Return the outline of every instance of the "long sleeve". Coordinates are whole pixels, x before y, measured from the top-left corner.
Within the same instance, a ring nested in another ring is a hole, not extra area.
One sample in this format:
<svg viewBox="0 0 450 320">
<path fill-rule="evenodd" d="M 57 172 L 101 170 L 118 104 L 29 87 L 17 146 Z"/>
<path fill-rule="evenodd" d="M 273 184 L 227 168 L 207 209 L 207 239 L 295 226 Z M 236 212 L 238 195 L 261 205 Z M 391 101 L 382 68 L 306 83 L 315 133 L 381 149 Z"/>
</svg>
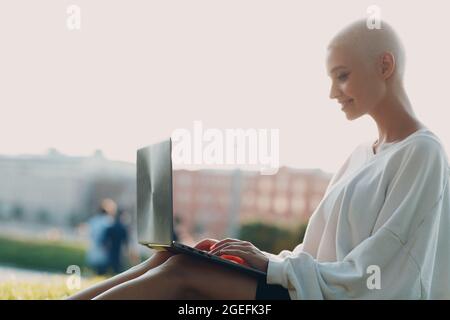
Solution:
<svg viewBox="0 0 450 320">
<path fill-rule="evenodd" d="M 449 221 L 448 205 L 442 206 L 441 201 L 450 201 L 448 183 L 450 172 L 447 158 L 436 141 L 428 138 L 419 138 L 411 143 L 402 145 L 402 148 L 392 154 L 380 174 L 375 175 L 380 183 L 374 183 L 374 196 L 384 197 L 384 201 L 380 209 L 366 208 L 371 231 L 362 241 L 354 241 L 355 225 L 347 220 L 352 218 L 346 215 L 345 208 L 361 208 L 361 205 L 353 205 L 352 202 L 362 201 L 368 203 L 367 198 L 348 196 L 350 203 L 339 205 L 340 212 L 336 221 L 337 239 L 347 238 L 355 242 L 341 260 L 328 262 L 320 261 L 309 252 L 302 250 L 269 256 L 269 263 L 267 280 L 269 284 L 280 284 L 289 289 L 292 299 L 418 299 L 430 296 L 423 282 L 422 271 L 424 267 L 433 272 L 428 266 L 433 263 L 429 257 L 417 251 L 431 246 L 430 241 L 435 238 L 428 236 L 440 231 L 438 237 L 442 243 L 448 243 L 449 236 L 439 224 L 436 217 L 444 221 Z M 436 256 L 449 257 L 444 251 L 450 248 L 440 248 Z M 446 269 L 441 266 L 438 270 L 446 270 L 450 268 L 449 261 L 440 259 L 440 263 L 446 263 Z M 439 292 L 449 298 L 450 294 L 446 289 Z M 346 195 L 347 189 L 343 188 L 342 194 Z M 375 219 L 369 219 L 369 215 L 374 215 Z"/>
<path fill-rule="evenodd" d="M 277 255 L 263 251 L 262 252 L 271 260 L 279 261 L 284 259 L 293 255 L 295 255 L 301 252 L 303 247 L 303 244 L 300 244 L 296 246 L 293 251 L 288 250 L 284 250 L 282 251 L 278 254 Z"/>
</svg>

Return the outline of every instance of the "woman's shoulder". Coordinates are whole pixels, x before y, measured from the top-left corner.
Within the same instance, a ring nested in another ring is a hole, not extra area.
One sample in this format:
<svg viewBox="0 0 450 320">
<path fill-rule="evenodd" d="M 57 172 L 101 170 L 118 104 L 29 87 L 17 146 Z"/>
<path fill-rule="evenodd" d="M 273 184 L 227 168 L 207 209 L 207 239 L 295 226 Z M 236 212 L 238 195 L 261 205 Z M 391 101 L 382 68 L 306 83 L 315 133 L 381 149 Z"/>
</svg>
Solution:
<svg viewBox="0 0 450 320">
<path fill-rule="evenodd" d="M 412 152 L 418 155 L 429 156 L 435 154 L 439 154 L 447 158 L 446 152 L 442 142 L 439 138 L 435 133 L 428 129 L 424 129 L 409 136 L 399 143 L 399 151 L 408 152 Z"/>
<path fill-rule="evenodd" d="M 447 153 L 439 137 L 430 130 L 423 130 L 420 132 L 412 135 L 398 143 L 396 147 L 391 148 L 392 152 L 388 152 L 386 165 L 394 164 L 396 163 L 401 166 L 406 166 L 417 169 L 426 166 L 439 171 L 450 171 L 450 167 Z"/>
</svg>

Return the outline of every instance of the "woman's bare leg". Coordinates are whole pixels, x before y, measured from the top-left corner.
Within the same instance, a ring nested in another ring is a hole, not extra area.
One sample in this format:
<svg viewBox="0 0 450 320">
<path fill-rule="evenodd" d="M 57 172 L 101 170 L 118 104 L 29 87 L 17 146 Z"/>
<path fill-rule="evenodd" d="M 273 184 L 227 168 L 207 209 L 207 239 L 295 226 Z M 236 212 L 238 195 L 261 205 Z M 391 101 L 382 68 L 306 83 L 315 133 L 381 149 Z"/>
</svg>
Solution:
<svg viewBox="0 0 450 320">
<path fill-rule="evenodd" d="M 95 297 L 96 300 L 127 300 L 131 299 L 135 300 L 152 299 L 181 299 L 185 298 L 185 287 L 181 277 L 171 272 L 167 269 L 160 266 L 150 270 L 143 275 L 114 287 Z"/>
<path fill-rule="evenodd" d="M 157 267 L 150 270 L 139 277 L 112 288 L 96 297 L 95 299 L 241 299 L 250 300 L 255 298 L 256 292 L 257 282 L 256 278 L 228 268 L 206 261 L 180 254 L 171 257 L 164 263 Z"/>
<path fill-rule="evenodd" d="M 158 251 L 147 260 L 113 277 L 93 286 L 75 294 L 67 299 L 84 300 L 91 299 L 112 288 L 141 276 L 150 270 L 160 265 L 174 254 L 167 251 Z"/>
</svg>

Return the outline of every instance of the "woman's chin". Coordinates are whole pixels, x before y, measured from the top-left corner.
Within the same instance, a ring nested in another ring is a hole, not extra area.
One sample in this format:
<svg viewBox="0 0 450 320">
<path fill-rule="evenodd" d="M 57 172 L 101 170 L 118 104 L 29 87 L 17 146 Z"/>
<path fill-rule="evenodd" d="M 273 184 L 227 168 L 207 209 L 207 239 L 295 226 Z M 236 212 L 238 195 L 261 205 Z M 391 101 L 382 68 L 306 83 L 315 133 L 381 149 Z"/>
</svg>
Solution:
<svg viewBox="0 0 450 320">
<path fill-rule="evenodd" d="M 351 111 L 353 110 L 346 109 L 348 110 L 344 110 L 345 114 L 347 119 L 351 121 L 356 119 L 362 116 L 363 115 L 361 115 L 357 113 Z"/>
</svg>

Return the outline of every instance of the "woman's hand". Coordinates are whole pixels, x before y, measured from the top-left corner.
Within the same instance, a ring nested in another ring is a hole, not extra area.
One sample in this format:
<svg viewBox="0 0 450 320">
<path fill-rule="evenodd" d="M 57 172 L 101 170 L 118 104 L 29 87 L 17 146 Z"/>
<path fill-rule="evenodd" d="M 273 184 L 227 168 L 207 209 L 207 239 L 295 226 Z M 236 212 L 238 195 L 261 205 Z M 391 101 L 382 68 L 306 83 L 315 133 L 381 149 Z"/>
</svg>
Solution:
<svg viewBox="0 0 450 320">
<path fill-rule="evenodd" d="M 194 248 L 205 251 L 209 251 L 211 250 L 211 246 L 219 242 L 219 240 L 213 239 L 204 239 L 200 241 L 194 246 Z"/>
<path fill-rule="evenodd" d="M 222 255 L 226 254 L 240 257 L 250 266 L 263 272 L 267 272 L 269 259 L 263 253 L 251 243 L 247 241 L 243 241 L 236 239 L 228 239 L 230 238 L 219 241 L 215 240 L 215 244 L 213 248 L 209 253 L 216 255 Z"/>
</svg>

